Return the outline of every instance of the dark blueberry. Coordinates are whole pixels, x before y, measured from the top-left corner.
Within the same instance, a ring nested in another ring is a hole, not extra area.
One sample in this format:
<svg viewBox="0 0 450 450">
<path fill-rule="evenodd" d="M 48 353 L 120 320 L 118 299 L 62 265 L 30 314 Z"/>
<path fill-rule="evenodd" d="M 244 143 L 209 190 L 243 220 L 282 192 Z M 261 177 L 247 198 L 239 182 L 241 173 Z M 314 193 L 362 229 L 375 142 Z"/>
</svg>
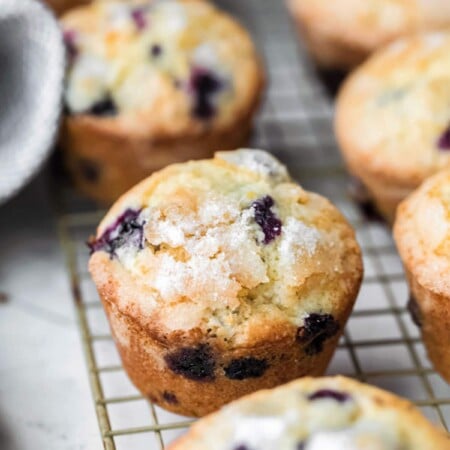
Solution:
<svg viewBox="0 0 450 450">
<path fill-rule="evenodd" d="M 167 391 L 164 391 L 163 394 L 163 398 L 167 403 L 174 404 L 178 404 L 178 400 L 175 394 L 171 392 Z"/>
<path fill-rule="evenodd" d="M 450 150 L 450 126 L 449 126 L 438 139 L 437 145 L 440 150 Z"/>
<path fill-rule="evenodd" d="M 131 15 L 132 18 L 137 28 L 137 29 L 142 30 L 146 28 L 147 26 L 147 18 L 145 14 L 146 12 L 146 8 L 136 8 L 132 10 Z"/>
<path fill-rule="evenodd" d="M 411 295 L 410 296 L 409 300 L 407 304 L 407 308 L 410 314 L 413 321 L 419 328 L 422 327 L 422 315 L 418 304 L 415 298 Z"/>
<path fill-rule="evenodd" d="M 302 442 L 297 443 L 296 450 L 305 450 L 306 448 L 306 444 L 303 440 Z"/>
<path fill-rule="evenodd" d="M 76 44 L 76 37 L 77 35 L 75 31 L 71 30 L 64 30 L 63 34 L 63 38 L 67 53 L 68 60 L 70 64 L 74 61 L 78 54 L 78 50 Z"/>
<path fill-rule="evenodd" d="M 297 330 L 297 341 L 303 344 L 307 344 L 304 351 L 309 355 L 314 355 L 321 352 L 323 349 L 323 345 L 326 340 L 336 335 L 339 330 L 339 323 L 329 314 L 325 314 L 311 313 L 304 320 L 304 325 Z"/>
<path fill-rule="evenodd" d="M 347 393 L 333 390 L 329 389 L 322 389 L 313 393 L 308 396 L 308 400 L 312 401 L 322 399 L 332 399 L 339 403 L 343 403 L 351 399 L 350 398 L 350 397 Z"/>
<path fill-rule="evenodd" d="M 267 361 L 264 359 L 259 359 L 251 357 L 241 358 L 232 360 L 230 364 L 224 369 L 226 375 L 229 379 L 238 380 L 242 380 L 248 378 L 258 378 L 264 374 L 268 367 Z"/>
<path fill-rule="evenodd" d="M 92 105 L 90 109 L 86 113 L 99 116 L 113 116 L 117 114 L 117 108 L 115 103 L 113 99 L 108 95 L 108 96 Z"/>
<path fill-rule="evenodd" d="M 281 234 L 282 226 L 282 222 L 274 213 L 271 209 L 274 205 L 274 201 L 272 197 L 266 196 L 253 202 L 252 206 L 254 210 L 254 215 L 256 223 L 260 226 L 264 234 L 264 239 L 263 243 L 268 244 L 278 236 Z"/>
<path fill-rule="evenodd" d="M 159 57 L 162 53 L 162 48 L 161 46 L 157 44 L 153 44 L 150 49 L 151 56 L 155 58 Z"/>
<path fill-rule="evenodd" d="M 233 450 L 250 450 L 250 449 L 247 445 L 241 444 L 239 445 L 238 446 L 233 448 Z"/>
<path fill-rule="evenodd" d="M 169 368 L 170 369 L 177 374 L 196 381 L 210 381 L 214 380 L 215 362 L 210 345 L 204 344 L 197 347 L 185 347 L 178 350 L 165 356 L 165 360 Z"/>
<path fill-rule="evenodd" d="M 94 183 L 98 181 L 100 174 L 100 169 L 98 165 L 92 161 L 88 159 L 83 158 L 78 161 L 79 168 L 82 176 L 87 182 Z"/>
<path fill-rule="evenodd" d="M 216 109 L 213 103 L 213 96 L 219 92 L 222 88 L 223 84 L 210 70 L 202 68 L 194 68 L 191 73 L 191 76 L 189 82 L 189 88 L 194 98 L 194 103 L 192 111 L 192 114 L 199 119 L 206 120 L 210 119 L 216 114 Z"/>
<path fill-rule="evenodd" d="M 131 245 L 139 249 L 143 249 L 143 227 L 146 222 L 139 220 L 141 210 L 126 209 L 109 228 L 108 227 L 100 237 L 87 243 L 92 253 L 98 251 L 104 251 L 110 254 L 111 260 L 116 254 L 116 250 L 126 244 Z"/>
</svg>

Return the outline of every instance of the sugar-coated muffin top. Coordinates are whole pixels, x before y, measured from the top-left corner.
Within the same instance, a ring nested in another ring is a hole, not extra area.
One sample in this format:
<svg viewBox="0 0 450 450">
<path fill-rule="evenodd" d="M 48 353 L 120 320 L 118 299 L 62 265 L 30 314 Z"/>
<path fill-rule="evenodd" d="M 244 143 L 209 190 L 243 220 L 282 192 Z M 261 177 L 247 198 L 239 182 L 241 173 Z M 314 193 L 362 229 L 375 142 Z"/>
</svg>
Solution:
<svg viewBox="0 0 450 450">
<path fill-rule="evenodd" d="M 399 206 L 394 229 L 398 247 L 405 265 L 413 274 L 421 285 L 439 294 L 450 297 L 450 170 L 445 170 L 428 179 L 427 181 Z"/>
<path fill-rule="evenodd" d="M 96 0 L 92 4 L 72 10 L 63 16 L 62 21 L 69 59 L 65 100 L 68 113 L 94 115 L 136 134 L 152 132 L 166 134 L 202 129 L 213 124 L 225 126 L 241 115 L 246 115 L 257 102 L 262 83 L 261 67 L 249 35 L 239 24 L 207 2 L 200 0 Z"/>
<path fill-rule="evenodd" d="M 320 450 L 449 450 L 450 442 L 438 431 L 408 402 L 381 390 L 343 377 L 327 378 L 304 378 L 272 390 L 261 391 L 241 399 L 223 408 L 217 413 L 205 418 L 193 426 L 187 435 L 171 446 L 170 450 Z"/>
<path fill-rule="evenodd" d="M 442 32 L 435 32 L 422 35 L 401 39 L 380 50 L 356 71 L 345 84 L 338 100 L 336 118 L 336 129 L 339 141 L 346 157 L 355 167 L 359 164 L 374 175 L 384 176 L 406 186 L 415 186 L 431 174 L 450 165 L 450 34 Z"/>
<path fill-rule="evenodd" d="M 288 0 L 293 10 L 310 23 L 313 22 L 317 30 L 326 35 L 335 36 L 338 41 L 346 42 L 356 48 L 360 47 L 370 51 L 391 40 L 409 33 L 448 25 L 450 21 L 450 3 L 446 0 L 342 0 L 338 1 L 320 0 Z"/>
<path fill-rule="evenodd" d="M 336 334 L 339 324 L 332 315 L 347 310 L 358 287 L 362 272 L 361 254 L 352 230 L 337 209 L 321 196 L 305 191 L 291 180 L 284 166 L 269 154 L 263 151 L 241 149 L 233 152 L 217 152 L 214 159 L 173 165 L 155 174 L 124 195 L 112 208 L 99 226 L 96 240 L 91 242 L 92 253 L 90 269 L 98 288 L 107 293 L 119 308 L 139 317 L 161 336 L 176 332 L 194 337 L 197 331 L 227 346 L 249 342 L 257 342 L 297 333 L 299 339 L 306 339 L 319 326 L 320 338 L 311 342 L 311 353 L 320 351 L 324 340 Z"/>
</svg>

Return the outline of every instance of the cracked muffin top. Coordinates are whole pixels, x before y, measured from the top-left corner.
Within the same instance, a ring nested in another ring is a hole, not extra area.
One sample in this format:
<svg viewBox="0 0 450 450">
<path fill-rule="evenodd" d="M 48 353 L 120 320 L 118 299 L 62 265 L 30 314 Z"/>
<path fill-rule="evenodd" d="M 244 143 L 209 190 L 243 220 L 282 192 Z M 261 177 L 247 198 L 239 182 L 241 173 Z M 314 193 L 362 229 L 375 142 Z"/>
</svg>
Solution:
<svg viewBox="0 0 450 450">
<path fill-rule="evenodd" d="M 399 206 L 394 231 L 399 251 L 407 268 L 417 279 L 419 284 L 436 293 L 450 298 L 450 170 L 445 170 L 430 178 Z"/>
<path fill-rule="evenodd" d="M 304 378 L 272 390 L 261 391 L 241 399 L 223 408 L 217 413 L 208 416 L 192 426 L 189 432 L 169 447 L 170 450 L 274 450 L 449 450 L 450 443 L 443 433 L 434 428 L 409 402 L 377 388 L 342 377 Z"/>
<path fill-rule="evenodd" d="M 316 334 L 316 328 L 320 328 L 321 339 L 311 341 L 311 353 L 319 351 L 324 339 L 335 334 L 339 325 L 332 317 L 350 309 L 362 275 L 361 255 L 352 229 L 334 206 L 321 196 L 304 190 L 292 181 L 283 165 L 265 151 L 242 149 L 230 152 L 217 152 L 214 159 L 173 165 L 149 177 L 119 199 L 99 225 L 96 238 L 91 241 L 90 271 L 102 296 L 133 317 L 160 339 L 176 334 L 188 339 L 206 335 L 221 345 L 256 345 L 269 339 L 274 340 L 293 334 L 300 340 Z"/>
<path fill-rule="evenodd" d="M 450 165 L 450 33 L 436 32 L 401 39 L 380 50 L 350 76 L 339 96 L 336 111 L 336 132 L 345 157 L 354 168 L 362 167 L 373 175 L 390 180 L 402 185 L 414 187 L 421 183 L 425 178 Z"/>
<path fill-rule="evenodd" d="M 69 114 L 101 117 L 103 122 L 118 129 L 137 134 L 194 132 L 212 126 L 226 126 L 235 121 L 236 117 L 247 115 L 257 102 L 262 85 L 262 70 L 249 35 L 239 24 L 207 2 L 200 0 L 97 0 L 91 4 L 72 10 L 63 16 L 62 23 L 69 59 L 65 97 L 66 109 Z"/>
</svg>

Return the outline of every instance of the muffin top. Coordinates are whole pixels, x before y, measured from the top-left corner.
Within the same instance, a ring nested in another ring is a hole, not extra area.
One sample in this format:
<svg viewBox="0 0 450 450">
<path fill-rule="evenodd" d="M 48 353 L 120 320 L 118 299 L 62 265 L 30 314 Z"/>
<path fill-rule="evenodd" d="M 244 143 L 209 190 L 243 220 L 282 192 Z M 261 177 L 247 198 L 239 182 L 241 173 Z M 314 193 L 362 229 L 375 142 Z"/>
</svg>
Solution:
<svg viewBox="0 0 450 450">
<path fill-rule="evenodd" d="M 357 48 L 362 48 L 368 52 L 372 51 L 381 45 L 398 37 L 412 32 L 440 27 L 448 25 L 450 21 L 450 4 L 445 0 L 344 0 L 337 1 L 321 0 L 288 0 L 292 10 L 311 26 L 321 33 L 330 37 L 334 37 L 336 41 Z"/>
<path fill-rule="evenodd" d="M 208 416 L 194 425 L 188 433 L 169 447 L 170 450 L 212 450 L 416 450 L 447 450 L 450 444 L 443 434 L 437 430 L 408 402 L 382 390 L 342 377 L 329 377 L 327 378 L 303 378 L 272 390 L 261 391 L 243 398 L 223 408 L 217 413 Z"/>
<path fill-rule="evenodd" d="M 450 165 L 450 33 L 436 32 L 398 40 L 378 52 L 350 76 L 339 96 L 336 114 L 336 132 L 345 157 L 353 167 L 360 167 L 374 176 L 386 179 L 407 187 L 416 186 L 431 174 Z"/>
<path fill-rule="evenodd" d="M 399 206 L 394 229 L 396 241 L 403 260 L 407 268 L 416 278 L 420 284 L 438 294 L 450 297 L 450 170 L 445 170 L 429 179 Z"/>
<path fill-rule="evenodd" d="M 63 16 L 62 23 L 69 58 L 65 102 L 69 114 L 100 118 L 105 125 L 126 133 L 168 135 L 179 133 L 194 133 L 212 126 L 225 127 L 240 117 L 247 116 L 256 105 L 262 85 L 262 70 L 250 37 L 240 25 L 210 4 L 201 0 L 98 0 L 89 5 L 72 10 Z"/>
<path fill-rule="evenodd" d="M 310 343 L 312 353 L 320 351 L 324 340 L 337 332 L 339 324 L 334 317 L 349 309 L 359 286 L 362 270 L 361 255 L 352 230 L 337 209 L 321 196 L 305 191 L 291 180 L 284 166 L 265 151 L 243 149 L 232 152 L 217 152 L 214 159 L 173 165 L 149 177 L 118 200 L 100 224 L 96 239 L 91 241 L 90 271 L 102 296 L 136 319 L 157 339 L 167 339 L 175 335 L 195 341 L 200 336 L 211 338 L 218 346 L 251 345 L 292 336 L 305 340 L 319 326 L 321 338 Z"/>
</svg>

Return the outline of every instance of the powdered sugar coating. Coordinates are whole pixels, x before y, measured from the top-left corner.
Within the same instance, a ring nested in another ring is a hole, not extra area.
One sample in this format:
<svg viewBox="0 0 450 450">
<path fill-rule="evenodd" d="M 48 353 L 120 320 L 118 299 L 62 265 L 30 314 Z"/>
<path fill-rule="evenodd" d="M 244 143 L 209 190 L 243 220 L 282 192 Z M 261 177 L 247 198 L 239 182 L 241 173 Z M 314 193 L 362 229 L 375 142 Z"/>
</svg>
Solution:
<svg viewBox="0 0 450 450">
<path fill-rule="evenodd" d="M 290 178 L 286 168 L 284 165 L 269 153 L 261 150 L 245 149 L 240 149 L 232 152 L 217 152 L 215 156 L 232 164 L 246 168 L 251 171 L 269 178 L 275 183 L 288 182 Z"/>
<path fill-rule="evenodd" d="M 250 338 L 260 340 L 269 332 L 268 323 L 285 323 L 293 336 L 309 314 L 341 314 L 341 308 L 348 308 L 343 299 L 353 292 L 361 274 L 360 253 L 351 230 L 337 210 L 322 197 L 307 192 L 291 181 L 285 168 L 268 154 L 260 151 L 239 150 L 220 155 L 214 159 L 172 166 L 142 183 L 118 202 L 100 225 L 98 233 L 102 233 L 127 204 L 139 202 L 144 226 L 144 249 L 133 252 L 125 248 L 112 263 L 104 261 L 101 254 L 93 254 L 91 264 L 94 280 L 101 285 L 105 279 L 99 267 L 116 272 L 118 289 L 128 289 L 128 294 L 119 296 L 119 308 L 144 310 L 149 322 L 155 319 L 166 332 L 191 332 L 195 329 L 207 330 L 218 339 L 238 345 Z M 252 205 L 257 200 L 267 196 L 273 200 L 273 210 L 282 225 L 280 233 L 267 242 Z M 263 161 L 262 166 L 241 165 L 243 154 L 246 161 Z M 316 291 L 320 285 L 320 296 Z"/>
<path fill-rule="evenodd" d="M 362 422 L 343 430 L 335 431 L 322 431 L 315 434 L 311 437 L 305 447 L 305 450 L 399 450 L 407 450 L 407 447 L 401 443 L 399 434 L 395 430 L 386 428 L 376 423 L 366 423 Z"/>
<path fill-rule="evenodd" d="M 320 231 L 316 228 L 309 226 L 302 222 L 290 216 L 285 223 L 283 237 L 280 246 L 280 256 L 282 261 L 287 265 L 291 264 L 303 254 L 309 256 L 313 255 L 320 240 L 321 236 Z"/>
</svg>

